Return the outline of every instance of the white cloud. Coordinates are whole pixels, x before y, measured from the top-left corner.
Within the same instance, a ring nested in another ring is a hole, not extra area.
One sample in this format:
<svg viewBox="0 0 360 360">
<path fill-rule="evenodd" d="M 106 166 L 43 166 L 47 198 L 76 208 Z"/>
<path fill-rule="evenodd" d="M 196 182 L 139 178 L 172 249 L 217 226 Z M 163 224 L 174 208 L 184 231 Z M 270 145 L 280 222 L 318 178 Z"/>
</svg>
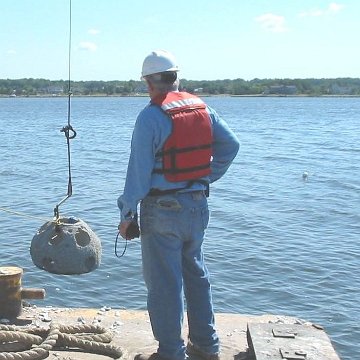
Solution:
<svg viewBox="0 0 360 360">
<path fill-rule="evenodd" d="M 92 42 L 88 42 L 84 41 L 85 42 L 80 42 L 79 45 L 79 49 L 82 50 L 88 51 L 92 51 L 92 52 L 97 50 L 97 46 L 96 44 Z"/>
<path fill-rule="evenodd" d="M 88 33 L 92 35 L 96 35 L 100 33 L 100 30 L 96 29 L 90 29 L 89 28 Z"/>
<path fill-rule="evenodd" d="M 336 13 L 340 11 L 344 8 L 344 5 L 335 3 L 331 3 L 328 8 L 328 12 L 332 13 Z"/>
<path fill-rule="evenodd" d="M 254 19 L 261 25 L 261 27 L 268 31 L 273 32 L 283 32 L 287 30 L 286 26 L 285 25 L 285 18 L 282 16 L 269 13 L 258 16 Z"/>
<path fill-rule="evenodd" d="M 6 54 L 9 55 L 15 55 L 17 53 L 16 50 L 12 49 L 10 49 L 6 51 Z"/>
<path fill-rule="evenodd" d="M 333 14 L 337 13 L 343 9 L 344 5 L 336 3 L 330 3 L 327 8 L 323 9 L 313 9 L 306 11 L 300 13 L 299 16 L 302 17 L 316 17 L 323 16 L 329 14 Z"/>
</svg>

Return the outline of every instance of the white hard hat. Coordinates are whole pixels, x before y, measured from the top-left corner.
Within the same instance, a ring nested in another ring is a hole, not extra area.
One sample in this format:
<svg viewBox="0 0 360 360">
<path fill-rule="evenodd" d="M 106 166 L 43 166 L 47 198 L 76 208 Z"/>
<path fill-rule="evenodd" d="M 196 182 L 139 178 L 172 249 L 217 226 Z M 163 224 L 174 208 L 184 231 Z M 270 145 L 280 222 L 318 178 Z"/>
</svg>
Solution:
<svg viewBox="0 0 360 360">
<path fill-rule="evenodd" d="M 176 59 L 172 54 L 167 51 L 163 50 L 154 51 L 144 59 L 142 70 L 142 77 L 144 77 L 152 74 L 164 72 L 169 71 L 179 71 L 178 65 L 176 63 Z"/>
</svg>

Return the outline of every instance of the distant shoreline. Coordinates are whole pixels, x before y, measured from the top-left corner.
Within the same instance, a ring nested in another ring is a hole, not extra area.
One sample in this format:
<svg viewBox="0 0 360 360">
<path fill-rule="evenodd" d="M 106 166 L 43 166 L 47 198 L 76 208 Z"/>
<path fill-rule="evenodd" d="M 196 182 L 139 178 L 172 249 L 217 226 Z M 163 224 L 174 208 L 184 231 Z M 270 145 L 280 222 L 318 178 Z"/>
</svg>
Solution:
<svg viewBox="0 0 360 360">
<path fill-rule="evenodd" d="M 337 78 L 335 79 L 254 79 L 249 81 L 241 79 L 205 81 L 197 81 L 180 79 L 181 89 L 203 97 L 212 96 L 257 97 L 360 97 L 360 78 Z M 55 81 L 43 79 L 19 79 L 15 80 L 5 79 L 0 79 L 0 96 L 21 97 L 68 97 L 69 91 L 75 96 L 104 97 L 141 97 L 148 96 L 147 87 L 145 82 L 139 80 L 121 81 L 71 81 L 70 83 L 63 80 Z"/>
<path fill-rule="evenodd" d="M 220 94 L 216 95 L 210 94 L 196 94 L 197 96 L 202 97 L 223 97 L 246 98 L 256 97 L 261 98 L 359 98 L 360 95 L 319 95 L 297 94 L 293 95 L 275 94 L 256 94 L 242 95 Z M 148 94 L 117 95 L 112 95 L 96 94 L 88 95 L 76 94 L 71 97 L 78 98 L 116 98 L 149 97 Z M 67 98 L 69 95 L 48 95 L 50 94 L 42 95 L 22 95 L 16 96 L 6 95 L 0 94 L 0 98 Z"/>
</svg>

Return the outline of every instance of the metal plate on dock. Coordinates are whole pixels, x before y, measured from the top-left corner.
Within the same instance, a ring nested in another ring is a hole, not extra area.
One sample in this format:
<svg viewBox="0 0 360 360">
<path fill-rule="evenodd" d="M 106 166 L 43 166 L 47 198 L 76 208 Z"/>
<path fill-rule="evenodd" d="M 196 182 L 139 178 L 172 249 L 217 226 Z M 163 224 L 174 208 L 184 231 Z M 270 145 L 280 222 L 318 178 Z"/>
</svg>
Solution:
<svg viewBox="0 0 360 360">
<path fill-rule="evenodd" d="M 328 336 L 323 329 L 311 325 L 289 324 L 255 323 L 248 323 L 247 330 L 247 336 L 249 351 L 253 360 L 340 360 L 333 347 Z"/>
</svg>

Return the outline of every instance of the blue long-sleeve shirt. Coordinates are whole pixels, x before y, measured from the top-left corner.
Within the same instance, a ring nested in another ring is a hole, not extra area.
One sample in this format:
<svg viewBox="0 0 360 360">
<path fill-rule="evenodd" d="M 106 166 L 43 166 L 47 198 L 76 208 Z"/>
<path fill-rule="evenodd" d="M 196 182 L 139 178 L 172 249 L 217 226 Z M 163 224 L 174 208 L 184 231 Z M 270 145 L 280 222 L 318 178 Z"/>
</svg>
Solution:
<svg viewBox="0 0 360 360">
<path fill-rule="evenodd" d="M 161 190 L 165 190 L 179 188 L 185 188 L 187 189 L 183 191 L 204 190 L 206 186 L 196 181 L 191 187 L 187 188 L 188 181 L 180 182 L 170 182 L 166 180 L 163 174 L 159 174 L 153 173 L 153 168 L 162 168 L 161 159 L 155 156 L 162 148 L 166 140 L 170 135 L 172 127 L 171 119 L 157 106 L 149 105 L 142 110 L 138 116 L 133 131 L 131 143 L 131 149 L 123 194 L 118 199 L 118 206 L 121 212 L 121 220 L 127 219 L 137 212 L 137 205 L 149 192 L 153 188 Z M 211 183 L 221 178 L 225 173 L 231 164 L 237 153 L 239 148 L 239 142 L 236 136 L 228 126 L 212 108 L 206 107 L 211 119 L 213 134 L 212 154 L 211 167 L 211 174 L 203 179 L 209 183 Z"/>
</svg>

